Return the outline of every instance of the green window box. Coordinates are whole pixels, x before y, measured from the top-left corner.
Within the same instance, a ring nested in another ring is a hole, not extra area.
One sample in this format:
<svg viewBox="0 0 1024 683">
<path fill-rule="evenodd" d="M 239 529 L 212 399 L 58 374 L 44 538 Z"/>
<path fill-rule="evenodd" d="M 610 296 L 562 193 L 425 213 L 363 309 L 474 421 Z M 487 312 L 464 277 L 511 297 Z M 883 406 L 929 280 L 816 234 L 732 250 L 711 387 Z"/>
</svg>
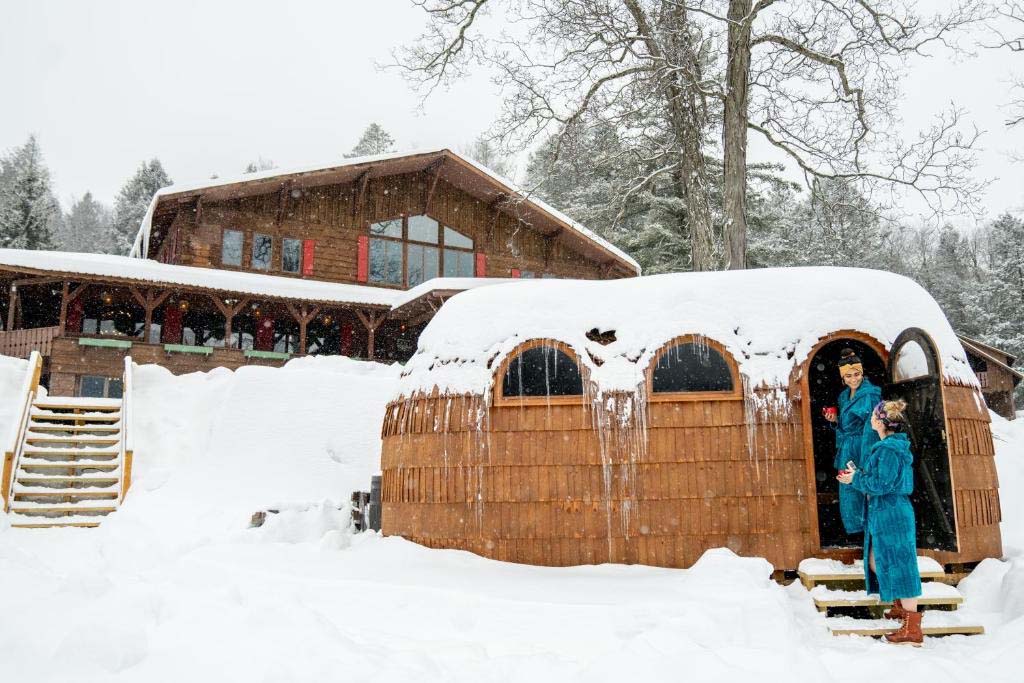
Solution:
<svg viewBox="0 0 1024 683">
<path fill-rule="evenodd" d="M 288 360 L 291 356 L 291 354 L 286 352 L 280 352 L 256 350 L 249 349 L 244 351 L 244 356 L 247 358 L 255 358 L 281 360 Z"/>
<path fill-rule="evenodd" d="M 200 346 L 177 344 L 164 344 L 163 347 L 166 353 L 185 353 L 201 355 L 210 355 L 213 351 L 213 347 Z"/>
<path fill-rule="evenodd" d="M 109 348 L 122 349 L 130 349 L 134 342 L 127 340 L 84 337 L 80 337 L 77 342 L 81 346 L 85 346 Z"/>
</svg>

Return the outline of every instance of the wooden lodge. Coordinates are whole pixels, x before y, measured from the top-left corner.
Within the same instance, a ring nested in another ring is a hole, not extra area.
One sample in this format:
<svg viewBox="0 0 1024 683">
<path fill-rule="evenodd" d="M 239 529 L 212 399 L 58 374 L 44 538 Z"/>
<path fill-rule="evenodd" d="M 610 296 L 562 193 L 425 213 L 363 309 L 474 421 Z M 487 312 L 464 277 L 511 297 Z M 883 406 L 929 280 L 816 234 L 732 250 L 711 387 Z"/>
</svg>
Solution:
<svg viewBox="0 0 1024 683">
<path fill-rule="evenodd" d="M 1014 394 L 1016 388 L 1024 377 L 1024 373 L 1014 368 L 1015 356 L 1004 351 L 974 339 L 962 335 L 958 335 L 972 368 L 977 376 L 985 401 L 989 408 L 1009 421 L 1016 418 L 1016 408 Z"/>
<path fill-rule="evenodd" d="M 291 357 L 308 354 L 339 354 L 368 359 L 404 360 L 414 351 L 418 334 L 448 296 L 502 278 L 620 278 L 639 274 L 635 261 L 583 227 L 472 162 L 448 150 L 350 160 L 334 166 L 251 174 L 237 178 L 164 188 L 155 197 L 129 257 L 0 249 L 0 283 L 8 295 L 0 297 L 0 354 L 27 357 L 34 348 L 43 355 L 42 383 L 55 395 L 107 397 L 120 395 L 124 357 L 129 354 L 136 363 L 157 363 L 179 373 L 255 364 L 280 365 Z"/>
<path fill-rule="evenodd" d="M 382 431 L 382 530 L 433 547 L 464 549 L 495 559 L 541 565 L 569 565 L 612 562 L 688 567 L 710 548 L 727 547 L 739 554 L 765 557 L 779 570 L 795 570 L 806 557 L 859 558 L 859 538 L 846 536 L 839 522 L 834 435 L 821 413 L 844 389 L 835 366 L 841 350 L 851 346 L 863 359 L 866 375 L 888 395 L 908 400 L 915 458 L 915 504 L 920 552 L 946 564 L 971 563 L 1001 555 L 999 495 L 989 415 L 962 349 L 933 299 L 916 285 L 895 275 L 845 269 L 809 269 L 798 287 L 789 282 L 794 272 L 749 271 L 655 276 L 618 282 L 521 285 L 547 289 L 545 301 L 566 302 L 555 313 L 515 304 L 521 294 L 500 286 L 452 300 L 421 341 L 418 353 L 407 366 L 402 396 L 389 405 Z M 500 328 L 464 340 L 457 322 L 477 316 L 489 306 L 504 310 Z M 866 292 L 897 292 L 906 305 L 890 321 Z M 590 319 L 605 320 L 606 327 L 590 329 Z"/>
</svg>

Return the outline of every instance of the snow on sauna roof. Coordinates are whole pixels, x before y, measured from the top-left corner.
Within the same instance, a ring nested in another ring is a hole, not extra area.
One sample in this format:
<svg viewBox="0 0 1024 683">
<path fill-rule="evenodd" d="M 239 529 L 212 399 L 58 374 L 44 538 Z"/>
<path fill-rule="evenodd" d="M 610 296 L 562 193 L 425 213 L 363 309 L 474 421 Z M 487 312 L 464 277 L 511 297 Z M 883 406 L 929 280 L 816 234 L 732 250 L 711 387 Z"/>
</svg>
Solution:
<svg viewBox="0 0 1024 683">
<path fill-rule="evenodd" d="M 274 169 L 230 177 L 202 180 L 171 185 L 157 191 L 141 224 L 130 255 L 141 258 L 146 254 L 155 210 L 162 197 L 237 184 L 346 168 L 359 165 L 389 161 L 419 156 L 449 156 L 471 167 L 501 186 L 507 195 L 521 198 L 548 214 L 565 227 L 629 265 L 637 275 L 642 271 L 639 264 L 629 255 L 588 228 L 519 187 L 515 183 L 473 160 L 446 148 L 437 149 L 399 152 L 345 159 L 343 163 L 332 161 L 328 163 L 283 169 Z"/>
<path fill-rule="evenodd" d="M 399 389 L 401 396 L 434 389 L 451 394 L 487 392 L 501 359 L 524 341 L 541 338 L 557 340 L 573 347 L 600 391 L 632 391 L 639 385 L 654 354 L 668 341 L 683 334 L 697 334 L 721 343 L 736 360 L 749 386 L 785 387 L 795 366 L 803 363 L 820 338 L 842 330 L 854 330 L 870 335 L 889 348 L 903 329 L 919 326 L 934 339 L 946 378 L 969 385 L 977 384 L 958 339 L 935 300 L 913 280 L 887 272 L 848 268 L 784 268 L 721 272 L 669 274 L 607 281 L 535 280 L 475 289 L 455 296 L 441 308 L 419 338 L 419 348 L 406 367 Z M 616 340 L 605 346 L 586 338 L 587 331 L 614 331 Z"/>
</svg>

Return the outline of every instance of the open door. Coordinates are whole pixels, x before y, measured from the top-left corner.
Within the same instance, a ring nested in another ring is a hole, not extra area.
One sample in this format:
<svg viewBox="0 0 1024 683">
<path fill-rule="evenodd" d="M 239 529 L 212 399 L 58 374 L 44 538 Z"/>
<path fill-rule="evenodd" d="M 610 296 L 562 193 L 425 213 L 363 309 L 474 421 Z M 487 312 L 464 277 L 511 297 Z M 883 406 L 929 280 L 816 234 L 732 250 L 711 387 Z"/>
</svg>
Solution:
<svg viewBox="0 0 1024 683">
<path fill-rule="evenodd" d="M 927 333 L 917 328 L 909 328 L 900 333 L 893 345 L 889 359 L 888 376 L 889 382 L 883 393 L 886 399 L 902 398 L 907 404 L 908 430 L 914 457 L 914 492 L 911 498 L 915 511 L 918 548 L 958 552 L 950 457 L 948 452 L 943 399 L 941 366 L 933 343 Z"/>
</svg>

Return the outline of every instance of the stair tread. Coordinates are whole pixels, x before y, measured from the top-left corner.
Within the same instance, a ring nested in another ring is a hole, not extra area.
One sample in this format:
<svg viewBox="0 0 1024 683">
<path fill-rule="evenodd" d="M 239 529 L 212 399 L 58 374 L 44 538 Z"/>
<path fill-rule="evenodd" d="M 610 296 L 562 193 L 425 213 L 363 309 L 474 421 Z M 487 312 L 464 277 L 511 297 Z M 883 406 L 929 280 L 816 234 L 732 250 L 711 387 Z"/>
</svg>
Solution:
<svg viewBox="0 0 1024 683">
<path fill-rule="evenodd" d="M 35 432 L 29 429 L 25 436 L 26 443 L 86 443 L 91 444 L 95 443 L 114 444 L 118 443 L 120 439 L 116 436 L 87 434 L 81 435 L 66 435 L 44 434 Z"/>
<path fill-rule="evenodd" d="M 116 444 L 112 446 L 105 446 L 74 448 L 60 448 L 30 447 L 26 446 L 22 452 L 24 457 L 55 455 L 117 455 L 120 447 Z"/>
<path fill-rule="evenodd" d="M 122 404 L 122 399 L 116 398 L 86 397 L 60 396 L 50 395 L 38 399 L 32 404 L 39 407 L 46 407 L 89 408 L 105 409 L 116 408 L 120 408 Z"/>
<path fill-rule="evenodd" d="M 116 476 L 111 476 L 111 472 L 104 472 L 102 473 L 82 473 L 78 475 L 55 475 L 39 474 L 35 473 L 31 474 L 23 474 L 16 478 L 16 483 L 21 484 L 27 482 L 56 482 L 78 483 L 83 482 L 94 483 L 102 481 L 108 481 L 116 483 L 120 479 Z"/>
<path fill-rule="evenodd" d="M 22 458 L 19 463 L 19 467 L 42 468 L 102 468 L 117 469 L 120 465 L 116 459 L 103 461 L 85 460 L 58 461 L 30 458 Z M 30 473 L 26 472 L 24 474 L 30 476 Z"/>
<path fill-rule="evenodd" d="M 23 522 L 11 522 L 11 528 L 37 529 L 66 527 L 94 528 L 100 525 L 100 521 L 56 521 L 51 523 L 47 523 L 33 522 L 29 523 Z"/>
<path fill-rule="evenodd" d="M 851 564 L 847 564 L 834 560 L 819 558 L 806 558 L 799 563 L 798 574 L 804 581 L 847 581 L 864 580 L 863 560 L 856 560 Z M 922 578 L 932 579 L 945 577 L 946 575 L 941 564 L 929 557 L 919 556 L 918 561 L 919 572 Z"/>
<path fill-rule="evenodd" d="M 984 627 L 968 617 L 964 617 L 961 612 L 925 611 L 922 617 L 922 630 L 925 635 L 984 634 Z M 900 625 L 900 621 L 885 619 L 858 619 L 846 616 L 827 617 L 825 622 L 834 635 L 882 635 L 896 631 Z"/>
<path fill-rule="evenodd" d="M 101 413 L 91 414 L 44 413 L 38 413 L 34 412 L 30 414 L 31 422 L 44 421 L 72 421 L 102 423 L 115 423 L 120 422 L 120 414 Z"/>
<path fill-rule="evenodd" d="M 16 485 L 13 491 L 15 498 L 22 495 L 36 497 L 48 496 L 53 497 L 109 498 L 114 497 L 116 498 L 119 492 L 118 489 L 109 487 L 75 488 L 33 487 L 18 486 Z"/>
<path fill-rule="evenodd" d="M 46 423 L 36 423 L 30 422 L 28 426 L 28 431 L 38 433 L 61 432 L 94 432 L 115 433 L 120 431 L 120 426 L 112 423 L 103 423 L 92 425 L 65 425 Z"/>
<path fill-rule="evenodd" d="M 8 516 L 12 527 L 31 528 L 45 528 L 66 526 L 95 527 L 99 526 L 103 518 L 94 516 L 70 515 L 61 517 L 49 518 L 18 514 L 12 510 Z"/>
<path fill-rule="evenodd" d="M 87 501 L 60 503 L 24 501 L 12 501 L 10 505 L 10 510 L 17 513 L 55 511 L 112 511 L 117 508 L 104 501 Z"/>
<path fill-rule="evenodd" d="M 869 595 L 863 590 L 850 591 L 829 588 L 821 584 L 811 589 L 810 593 L 817 606 L 822 607 L 890 605 L 892 603 L 882 602 L 878 595 Z M 938 582 L 924 582 L 922 586 L 921 604 L 932 605 L 958 605 L 963 603 L 963 596 L 956 587 Z"/>
</svg>

